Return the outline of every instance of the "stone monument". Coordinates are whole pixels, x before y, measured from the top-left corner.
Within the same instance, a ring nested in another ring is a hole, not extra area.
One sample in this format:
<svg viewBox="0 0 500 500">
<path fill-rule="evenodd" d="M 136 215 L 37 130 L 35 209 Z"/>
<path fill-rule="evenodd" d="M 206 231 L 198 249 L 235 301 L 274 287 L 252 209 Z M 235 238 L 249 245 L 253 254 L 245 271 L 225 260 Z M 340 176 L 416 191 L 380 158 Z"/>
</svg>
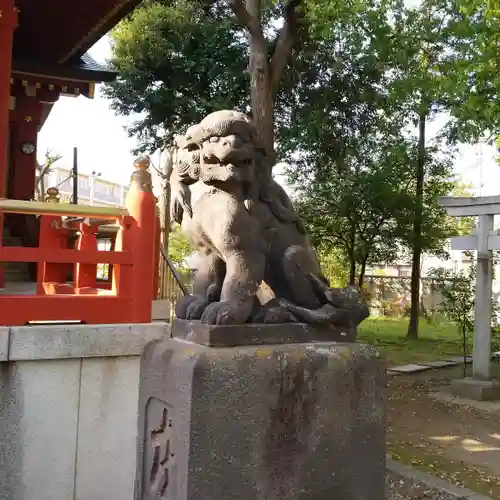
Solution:
<svg viewBox="0 0 500 500">
<path fill-rule="evenodd" d="M 357 325 L 368 316 L 368 309 L 357 288 L 331 289 L 319 266 L 302 224 L 284 190 L 273 180 L 270 166 L 257 139 L 257 130 L 246 116 L 231 110 L 213 113 L 178 138 L 178 159 L 170 179 L 172 190 L 172 218 L 177 220 L 203 257 L 194 278 L 194 292 L 178 302 L 170 340 L 148 344 L 142 359 L 139 416 L 138 472 L 136 478 L 136 500 L 159 498 L 171 500 L 219 499 L 258 500 L 310 499 L 377 500 L 384 499 L 385 457 L 385 368 L 374 348 L 355 343 Z"/>
</svg>

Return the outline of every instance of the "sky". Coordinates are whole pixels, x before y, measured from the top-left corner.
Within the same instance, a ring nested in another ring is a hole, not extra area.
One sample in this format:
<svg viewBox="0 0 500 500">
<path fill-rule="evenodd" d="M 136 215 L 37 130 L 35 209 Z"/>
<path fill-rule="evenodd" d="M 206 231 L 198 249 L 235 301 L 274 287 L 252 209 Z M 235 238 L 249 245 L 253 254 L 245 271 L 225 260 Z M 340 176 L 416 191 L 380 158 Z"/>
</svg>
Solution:
<svg viewBox="0 0 500 500">
<path fill-rule="evenodd" d="M 83 173 L 99 172 L 103 179 L 121 183 L 127 183 L 133 170 L 134 157 L 130 151 L 136 146 L 135 138 L 129 137 L 125 129 L 130 120 L 125 117 L 116 115 L 110 108 L 110 102 L 102 94 L 100 86 L 96 86 L 95 99 L 88 99 L 82 96 L 76 97 L 61 97 L 54 106 L 39 135 L 38 142 L 38 158 L 42 163 L 45 153 L 48 149 L 63 156 L 58 165 L 72 167 L 73 147 L 78 147 L 79 171 Z M 495 147 L 484 144 L 462 145 L 455 161 L 455 171 L 462 181 L 472 185 L 474 196 L 500 194 L 500 167 L 496 162 L 497 154 Z M 108 37 L 104 37 L 88 51 L 94 59 L 103 64 L 110 55 L 110 46 Z M 438 119 L 427 127 L 431 137 L 443 124 L 443 119 Z M 284 183 L 284 176 L 276 175 L 278 182 Z M 153 156 L 153 162 L 158 163 L 158 157 Z"/>
<path fill-rule="evenodd" d="M 73 97 L 59 97 L 38 136 L 38 160 L 42 162 L 47 148 L 63 157 L 58 165 L 72 167 L 73 147 L 78 147 L 78 163 L 79 171 L 83 173 L 100 172 L 103 179 L 126 184 L 134 168 L 133 164 L 134 156 L 130 153 L 136 144 L 135 138 L 129 138 L 127 133 L 124 129 L 128 122 L 127 118 L 116 115 L 110 108 L 110 102 L 102 96 L 101 85 L 97 85 L 94 99 L 89 99 L 83 96 Z M 104 36 L 89 52 L 92 57 L 101 63 L 105 63 L 110 51 L 109 40 Z"/>
</svg>

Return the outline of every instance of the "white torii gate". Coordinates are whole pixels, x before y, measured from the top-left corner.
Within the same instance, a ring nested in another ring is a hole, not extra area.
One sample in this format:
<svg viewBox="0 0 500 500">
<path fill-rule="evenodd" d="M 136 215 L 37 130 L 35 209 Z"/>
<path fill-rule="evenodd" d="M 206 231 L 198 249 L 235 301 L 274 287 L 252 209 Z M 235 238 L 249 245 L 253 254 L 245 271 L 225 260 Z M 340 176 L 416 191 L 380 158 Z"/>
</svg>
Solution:
<svg viewBox="0 0 500 500">
<path fill-rule="evenodd" d="M 458 217 L 478 217 L 478 226 L 475 235 L 451 237 L 451 249 L 456 250 L 477 250 L 476 288 L 475 293 L 475 327 L 473 349 L 473 371 L 472 380 L 487 382 L 487 384 L 479 384 L 475 388 L 470 387 L 467 395 L 481 399 L 490 399 L 500 395 L 500 385 L 491 381 L 491 341 L 492 297 L 493 265 L 492 250 L 500 250 L 500 234 L 494 231 L 494 214 L 500 214 L 500 196 L 486 196 L 477 198 L 443 197 L 439 199 L 440 203 L 446 210 L 448 215 Z"/>
</svg>

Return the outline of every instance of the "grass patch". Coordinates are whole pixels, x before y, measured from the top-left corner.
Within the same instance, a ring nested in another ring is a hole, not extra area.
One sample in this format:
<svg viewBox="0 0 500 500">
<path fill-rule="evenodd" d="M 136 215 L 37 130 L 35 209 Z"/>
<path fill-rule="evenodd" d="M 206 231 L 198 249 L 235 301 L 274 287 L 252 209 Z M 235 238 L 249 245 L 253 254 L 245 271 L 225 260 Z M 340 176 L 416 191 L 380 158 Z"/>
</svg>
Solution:
<svg viewBox="0 0 500 500">
<path fill-rule="evenodd" d="M 408 325 L 408 319 L 381 318 L 371 318 L 366 320 L 360 325 L 358 336 L 359 340 L 375 345 L 385 355 L 389 365 L 395 365 L 443 359 L 447 357 L 462 355 L 461 339 L 456 326 L 448 322 L 441 322 L 437 324 L 430 324 L 424 320 L 420 320 L 419 339 L 415 341 L 408 341 L 406 337 Z M 469 339 L 469 352 L 471 352 L 472 339 Z"/>
</svg>

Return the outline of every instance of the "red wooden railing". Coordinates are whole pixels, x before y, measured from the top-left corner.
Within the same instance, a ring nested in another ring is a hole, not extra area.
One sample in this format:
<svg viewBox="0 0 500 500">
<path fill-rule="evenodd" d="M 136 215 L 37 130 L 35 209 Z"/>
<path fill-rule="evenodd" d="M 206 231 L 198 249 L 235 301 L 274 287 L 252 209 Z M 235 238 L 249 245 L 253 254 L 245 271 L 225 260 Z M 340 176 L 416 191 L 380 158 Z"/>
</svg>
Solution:
<svg viewBox="0 0 500 500">
<path fill-rule="evenodd" d="M 158 274 L 158 219 L 155 199 L 151 189 L 151 177 L 148 171 L 149 161 L 144 160 L 136 162 L 137 171 L 133 175 L 133 182 L 126 201 L 126 210 L 102 207 L 90 207 L 52 203 L 27 202 L 15 200 L 0 200 L 0 218 L 6 213 L 41 214 L 39 244 L 37 248 L 3 246 L 0 240 L 0 262 L 35 262 L 39 265 L 35 295 L 0 295 L 0 325 L 23 325 L 35 322 L 79 321 L 92 324 L 115 323 L 139 323 L 151 321 L 152 302 L 155 297 L 155 284 Z M 96 234 L 100 225 L 112 222 L 119 225 L 114 251 L 98 251 Z M 97 282 L 97 264 L 109 264 L 113 268 L 111 284 L 106 290 Z M 67 248 L 68 232 L 75 229 L 80 233 L 75 248 Z M 74 268 L 72 284 L 67 282 L 68 268 L 71 264 Z"/>
</svg>

